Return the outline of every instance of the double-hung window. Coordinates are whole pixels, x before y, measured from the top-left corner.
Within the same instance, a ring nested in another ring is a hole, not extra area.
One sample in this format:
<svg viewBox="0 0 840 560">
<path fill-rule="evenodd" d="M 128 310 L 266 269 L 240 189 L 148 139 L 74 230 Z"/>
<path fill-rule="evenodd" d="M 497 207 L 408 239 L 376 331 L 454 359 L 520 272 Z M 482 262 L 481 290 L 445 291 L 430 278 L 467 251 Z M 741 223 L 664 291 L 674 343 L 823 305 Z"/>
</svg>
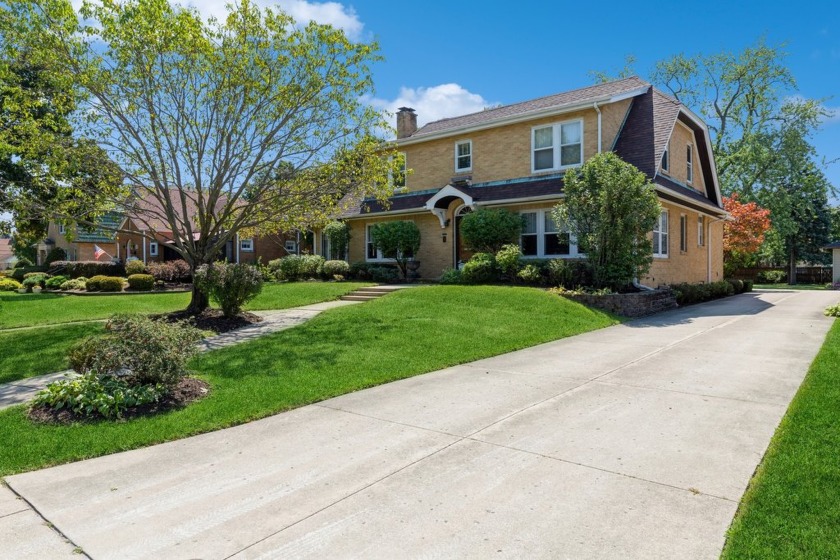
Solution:
<svg viewBox="0 0 840 560">
<path fill-rule="evenodd" d="M 693 180 L 693 149 L 691 144 L 688 144 L 686 151 L 686 182 L 690 184 Z"/>
<path fill-rule="evenodd" d="M 376 247 L 373 241 L 372 230 L 375 224 L 368 224 L 366 228 L 366 261 L 390 261 L 397 256 L 393 254 L 386 254 Z M 400 255 L 406 258 L 410 259 L 414 258 L 414 254 L 410 252 Z"/>
<path fill-rule="evenodd" d="M 653 255 L 656 257 L 668 257 L 668 211 L 662 211 L 654 226 L 653 233 Z"/>
<path fill-rule="evenodd" d="M 472 144 L 471 140 L 456 142 L 455 147 L 455 172 L 464 172 L 471 171 L 472 167 Z"/>
<path fill-rule="evenodd" d="M 581 164 L 583 159 L 582 141 L 583 137 L 583 124 L 581 120 L 577 120 L 546 126 L 532 128 L 532 172 L 557 170 L 567 167 Z"/>
<path fill-rule="evenodd" d="M 149 244 L 149 255 L 153 257 L 158 256 L 159 252 L 159 246 L 157 242 L 151 241 Z"/>
<path fill-rule="evenodd" d="M 520 245 L 524 257 L 576 256 L 580 254 L 568 229 L 555 223 L 550 209 L 522 212 L 523 228 L 520 239 Z"/>
<path fill-rule="evenodd" d="M 254 244 L 253 239 L 240 239 L 240 251 L 245 252 L 254 252 Z"/>
</svg>

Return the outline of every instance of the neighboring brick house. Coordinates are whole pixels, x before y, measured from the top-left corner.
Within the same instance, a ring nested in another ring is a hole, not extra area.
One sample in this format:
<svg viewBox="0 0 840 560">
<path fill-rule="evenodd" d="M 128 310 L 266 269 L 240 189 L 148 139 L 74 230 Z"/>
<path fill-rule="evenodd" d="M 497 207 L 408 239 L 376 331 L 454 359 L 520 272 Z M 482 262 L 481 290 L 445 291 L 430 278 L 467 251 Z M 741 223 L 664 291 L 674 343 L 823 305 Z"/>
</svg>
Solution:
<svg viewBox="0 0 840 560">
<path fill-rule="evenodd" d="M 102 217 L 102 226 L 91 233 L 76 227 L 72 241 L 68 240 L 64 226 L 54 223 L 49 224 L 47 238 L 38 244 L 38 258 L 40 264 L 54 245 L 64 248 L 70 260 L 94 260 L 95 244 L 108 254 L 99 260 L 115 259 L 121 261 L 131 258 L 137 258 L 145 263 L 174 260 L 182 258 L 173 248 L 173 235 L 170 227 L 162 217 L 163 213 L 158 202 L 150 197 L 133 203 L 130 210 L 120 213 L 109 213 Z M 312 234 L 305 235 L 295 232 L 291 234 L 265 235 L 252 238 L 242 238 L 238 235 L 228 243 L 220 257 L 231 262 L 255 263 L 258 259 L 263 263 L 292 254 L 313 251 Z M 179 215 L 194 216 L 197 211 L 192 200 L 187 198 L 188 207 Z"/>
<path fill-rule="evenodd" d="M 722 221 L 725 217 L 707 127 L 692 111 L 638 78 L 634 77 L 430 123 L 418 129 L 415 110 L 402 107 L 397 115 L 398 148 L 404 155 L 409 173 L 404 189 L 385 207 L 374 200 L 363 200 L 342 216 L 351 226 L 349 261 L 387 262 L 370 241 L 370 226 L 386 220 L 411 220 L 420 227 L 422 239 L 417 257 L 422 278 L 438 278 L 445 268 L 458 266 L 470 256 L 459 236 L 459 220 L 466 212 L 483 207 L 505 208 L 521 213 L 526 220 L 520 243 L 526 258 L 580 258 L 574 237 L 553 222 L 549 211 L 562 197 L 564 172 L 602 151 L 613 151 L 648 175 L 655 185 L 664 211 L 653 233 L 655 259 L 649 275 L 640 282 L 651 286 L 680 282 L 707 282 L 723 279 Z"/>
<path fill-rule="evenodd" d="M 0 270 L 5 270 L 12 267 L 17 260 L 14 255 L 13 252 L 10 239 L 4 237 L 0 239 Z"/>
</svg>

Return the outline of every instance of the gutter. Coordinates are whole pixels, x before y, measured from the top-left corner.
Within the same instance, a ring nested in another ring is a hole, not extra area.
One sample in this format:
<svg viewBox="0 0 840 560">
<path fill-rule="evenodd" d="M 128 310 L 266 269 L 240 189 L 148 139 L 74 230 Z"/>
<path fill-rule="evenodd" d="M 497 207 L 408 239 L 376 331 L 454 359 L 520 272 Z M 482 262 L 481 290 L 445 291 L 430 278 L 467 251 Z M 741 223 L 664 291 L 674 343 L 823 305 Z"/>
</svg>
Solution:
<svg viewBox="0 0 840 560">
<path fill-rule="evenodd" d="M 602 114 L 597 101 L 592 104 L 594 108 L 597 113 L 597 149 L 598 153 L 602 153 Z"/>
</svg>

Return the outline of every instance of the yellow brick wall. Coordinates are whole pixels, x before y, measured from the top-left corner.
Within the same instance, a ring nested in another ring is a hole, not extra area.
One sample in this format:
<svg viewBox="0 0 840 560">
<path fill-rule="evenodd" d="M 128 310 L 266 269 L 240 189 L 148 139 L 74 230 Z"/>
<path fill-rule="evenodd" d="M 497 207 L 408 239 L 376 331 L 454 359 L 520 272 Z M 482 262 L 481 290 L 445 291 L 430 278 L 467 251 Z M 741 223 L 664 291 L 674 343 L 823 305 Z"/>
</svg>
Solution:
<svg viewBox="0 0 840 560">
<path fill-rule="evenodd" d="M 409 191 L 433 189 L 445 186 L 455 175 L 455 143 L 467 140 L 472 140 L 472 170 L 463 174 L 471 176 L 474 183 L 525 177 L 531 175 L 531 132 L 533 127 L 579 119 L 583 119 L 583 155 L 584 161 L 597 153 L 598 138 L 597 114 L 594 108 L 562 115 L 538 119 L 447 138 L 425 142 L 400 148 L 406 155 L 406 166 L 413 171 L 407 178 L 406 186 Z M 610 150 L 628 109 L 631 100 L 625 100 L 602 107 L 602 151 Z"/>
<path fill-rule="evenodd" d="M 709 256 L 711 253 L 711 282 L 723 280 L 722 223 L 706 215 L 706 237 L 704 246 L 698 246 L 698 213 L 678 206 L 662 202 L 663 209 L 668 210 L 669 234 L 668 238 L 669 252 L 667 257 L 655 257 L 648 276 L 642 279 L 642 284 L 655 287 L 665 284 L 681 283 L 683 282 L 698 283 L 707 281 Z M 680 217 L 683 213 L 687 219 L 687 244 L 686 251 L 680 251 Z"/>
<path fill-rule="evenodd" d="M 705 184 L 699 159 L 699 154 L 697 150 L 697 140 L 693 132 L 680 122 L 676 122 L 669 144 L 670 163 L 668 172 L 662 172 L 681 183 L 687 184 L 686 145 L 692 144 L 693 179 L 690 186 L 699 192 L 705 195 Z"/>
</svg>

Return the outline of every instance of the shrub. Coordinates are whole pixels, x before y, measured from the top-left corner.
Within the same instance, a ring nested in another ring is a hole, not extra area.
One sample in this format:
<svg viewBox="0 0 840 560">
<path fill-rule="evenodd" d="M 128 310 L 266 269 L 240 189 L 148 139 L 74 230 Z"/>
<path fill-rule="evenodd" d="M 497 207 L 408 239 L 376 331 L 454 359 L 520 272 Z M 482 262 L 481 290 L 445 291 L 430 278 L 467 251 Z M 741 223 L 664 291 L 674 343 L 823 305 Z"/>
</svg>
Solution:
<svg viewBox="0 0 840 560">
<path fill-rule="evenodd" d="M 368 269 L 371 281 L 382 283 L 389 283 L 397 281 L 399 278 L 399 273 L 396 268 L 387 266 L 373 266 Z"/>
<path fill-rule="evenodd" d="M 269 266 L 281 280 L 294 281 L 305 279 L 313 279 L 319 276 L 321 268 L 325 261 L 322 256 L 314 255 L 289 255 L 289 256 L 274 260 L 269 262 Z"/>
<path fill-rule="evenodd" d="M 241 310 L 242 306 L 260 293 L 263 283 L 262 276 L 256 268 L 247 264 L 237 264 L 220 262 L 209 265 L 203 265 L 196 270 L 194 281 L 198 287 L 219 304 L 225 316 L 230 317 L 237 315 Z"/>
<path fill-rule="evenodd" d="M 729 281 L 721 281 L 708 284 L 695 284 L 683 283 L 670 286 L 674 292 L 679 305 L 687 305 L 697 303 L 728 296 L 734 294 L 734 287 Z"/>
<path fill-rule="evenodd" d="M 329 260 L 324 262 L 321 268 L 323 276 L 328 279 L 333 278 L 338 275 L 347 276 L 350 271 L 350 265 L 346 261 L 340 260 Z"/>
<path fill-rule="evenodd" d="M 25 267 L 19 267 L 12 269 L 11 276 L 13 278 L 19 282 L 22 282 L 28 274 L 37 273 L 44 273 L 47 271 L 47 267 L 43 266 L 27 266 Z"/>
<path fill-rule="evenodd" d="M 751 280 L 744 280 L 744 292 L 752 292 L 753 288 L 753 281 Z"/>
<path fill-rule="evenodd" d="M 128 276 L 138 274 L 142 274 L 146 271 L 146 266 L 142 261 L 138 259 L 126 261 L 125 267 L 125 271 Z"/>
<path fill-rule="evenodd" d="M 591 268 L 587 260 L 580 260 L 553 259 L 546 264 L 546 272 L 548 283 L 555 286 L 562 286 L 568 288 L 579 286 L 588 286 L 592 284 L 592 279 Z"/>
<path fill-rule="evenodd" d="M 0 291 L 15 291 L 19 290 L 22 286 L 19 282 L 11 278 L 0 278 Z"/>
<path fill-rule="evenodd" d="M 465 246 L 479 252 L 497 253 L 505 245 L 517 242 L 522 232 L 523 226 L 523 219 L 521 215 L 504 209 L 489 209 L 483 208 L 464 215 L 460 224 L 462 238 Z"/>
<path fill-rule="evenodd" d="M 83 277 L 68 280 L 61 284 L 60 289 L 63 290 L 86 290 L 87 279 Z"/>
<path fill-rule="evenodd" d="M 129 288 L 140 291 L 150 291 L 155 283 L 155 280 L 153 276 L 148 274 L 133 274 L 127 277 Z"/>
<path fill-rule="evenodd" d="M 443 272 L 439 280 L 439 284 L 457 284 L 461 283 L 462 279 L 462 274 L 460 270 L 453 268 L 446 268 Z"/>
<path fill-rule="evenodd" d="M 471 284 L 491 282 L 498 279 L 498 272 L 495 262 L 494 255 L 487 253 L 475 253 L 469 261 L 465 263 L 461 271 L 461 278 L 463 282 Z"/>
<path fill-rule="evenodd" d="M 50 250 L 45 259 L 44 262 L 48 266 L 57 261 L 65 261 L 67 257 L 66 251 L 60 247 L 55 247 Z"/>
<path fill-rule="evenodd" d="M 832 317 L 840 317 L 840 303 L 827 307 L 824 311 L 824 315 Z"/>
<path fill-rule="evenodd" d="M 126 270 L 122 264 L 111 262 L 89 261 L 56 261 L 51 265 L 54 267 L 62 267 L 65 275 L 71 278 L 83 277 L 88 278 L 99 275 L 102 276 L 123 276 Z"/>
<path fill-rule="evenodd" d="M 407 262 L 415 257 L 419 249 L 421 241 L 421 234 L 419 228 L 414 222 L 406 221 L 391 221 L 375 224 L 371 229 L 371 239 L 373 243 L 386 257 L 394 259 L 404 279 L 407 279 Z"/>
<path fill-rule="evenodd" d="M 23 257 L 19 257 L 15 263 L 13 267 L 14 268 L 19 268 L 30 267 L 35 266 L 33 262 L 27 258 Z"/>
<path fill-rule="evenodd" d="M 92 292 L 121 292 L 123 288 L 123 278 L 98 275 L 87 280 L 86 285 L 86 290 Z"/>
<path fill-rule="evenodd" d="M 782 283 L 786 282 L 787 278 L 787 274 L 785 271 L 777 270 L 765 270 L 759 272 L 756 279 L 758 283 L 764 283 L 773 284 Z"/>
<path fill-rule="evenodd" d="M 319 277 L 322 265 L 325 261 L 323 257 L 318 255 L 305 254 L 301 256 L 301 262 L 300 273 L 302 279 L 314 279 Z"/>
<path fill-rule="evenodd" d="M 61 275 L 59 275 L 49 278 L 45 282 L 44 287 L 48 289 L 55 290 L 61 289 L 62 284 L 63 284 L 69 279 L 65 276 Z"/>
<path fill-rule="evenodd" d="M 370 278 L 369 269 L 370 267 L 368 263 L 364 262 L 355 262 L 350 265 L 350 271 L 349 273 L 351 278 L 359 280 L 369 280 Z"/>
<path fill-rule="evenodd" d="M 191 281 L 191 273 L 189 264 L 182 259 L 170 261 L 149 263 L 146 267 L 148 274 L 151 274 L 156 280 L 160 280 L 166 282 L 187 282 Z"/>
<path fill-rule="evenodd" d="M 31 273 L 24 276 L 26 276 L 22 284 L 25 289 L 27 293 L 31 293 L 34 287 L 39 287 L 43 288 L 48 277 L 45 273 Z"/>
<path fill-rule="evenodd" d="M 508 278 L 515 279 L 522 265 L 521 261 L 522 253 L 521 248 L 516 244 L 506 244 L 495 254 L 496 263 L 501 273 Z"/>
<path fill-rule="evenodd" d="M 184 323 L 170 323 L 154 320 L 142 315 L 123 314 L 111 317 L 106 325 L 107 335 L 90 337 L 72 347 L 68 354 L 70 366 L 79 373 L 95 373 L 101 376 L 122 376 L 132 385 L 161 384 L 170 388 L 188 373 L 186 367 L 188 361 L 197 351 L 195 343 L 202 338 L 200 331 Z"/>
<path fill-rule="evenodd" d="M 88 373 L 75 378 L 60 380 L 49 384 L 46 388 L 38 392 L 33 400 L 34 404 L 57 410 L 70 410 L 76 414 L 89 417 L 100 416 L 107 419 L 120 418 L 127 408 L 156 402 L 168 391 L 164 385 L 131 385 L 126 380 L 111 376 L 100 376 L 94 373 Z"/>
<path fill-rule="evenodd" d="M 518 272 L 517 276 L 524 282 L 530 284 L 538 284 L 542 277 L 539 267 L 533 264 L 527 264 L 523 269 Z"/>
<path fill-rule="evenodd" d="M 727 279 L 726 281 L 730 283 L 732 286 L 734 294 L 742 294 L 745 290 L 745 285 L 743 281 L 736 279 Z"/>
</svg>

